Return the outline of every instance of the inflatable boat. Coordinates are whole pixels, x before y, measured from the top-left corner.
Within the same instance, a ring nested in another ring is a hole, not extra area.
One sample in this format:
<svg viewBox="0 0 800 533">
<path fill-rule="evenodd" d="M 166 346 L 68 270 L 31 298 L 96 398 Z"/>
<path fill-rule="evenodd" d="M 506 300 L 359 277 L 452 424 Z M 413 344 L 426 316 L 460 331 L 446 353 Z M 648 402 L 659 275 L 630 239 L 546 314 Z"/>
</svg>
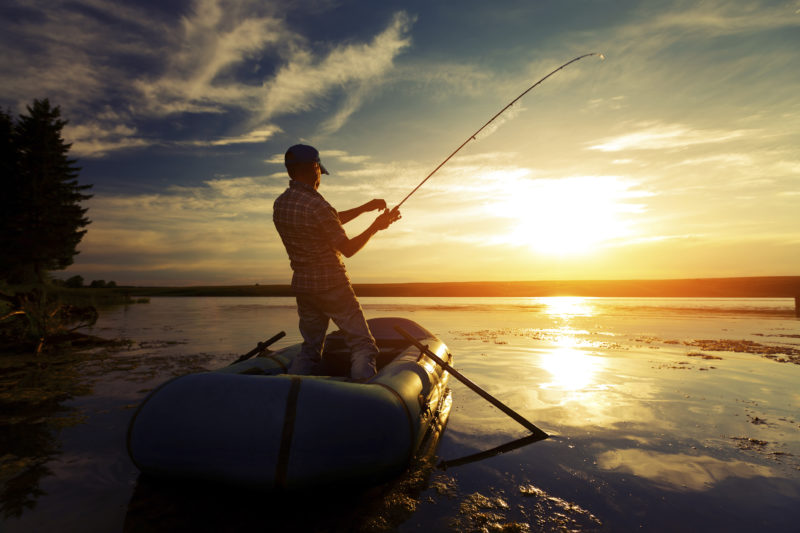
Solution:
<svg viewBox="0 0 800 533">
<path fill-rule="evenodd" d="M 151 392 L 135 412 L 128 430 L 128 453 L 135 464 L 145 475 L 183 479 L 197 479 L 278 489 L 293 489 L 333 483 L 369 484 L 383 481 L 403 472 L 412 458 L 437 441 L 446 424 L 451 402 L 447 372 L 395 330 L 398 326 L 447 363 L 453 363 L 445 345 L 429 331 L 412 321 L 400 318 L 378 318 L 367 321 L 380 349 L 377 375 L 362 384 L 349 379 L 349 353 L 341 331 L 328 334 L 318 376 L 299 376 L 286 374 L 292 359 L 300 353 L 300 343 L 272 352 L 267 350 L 253 358 L 211 372 L 197 373 L 175 378 Z"/>
</svg>

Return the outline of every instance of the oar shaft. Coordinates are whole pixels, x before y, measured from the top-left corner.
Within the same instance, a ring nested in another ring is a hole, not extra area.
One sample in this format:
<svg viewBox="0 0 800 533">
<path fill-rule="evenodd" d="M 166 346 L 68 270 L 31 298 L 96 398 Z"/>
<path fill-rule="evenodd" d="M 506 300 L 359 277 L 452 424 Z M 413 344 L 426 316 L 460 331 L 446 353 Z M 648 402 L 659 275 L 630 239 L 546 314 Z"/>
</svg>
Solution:
<svg viewBox="0 0 800 533">
<path fill-rule="evenodd" d="M 395 326 L 394 329 L 407 340 L 465 385 L 510 417 L 532 432 L 532 434 L 542 438 L 548 438 L 547 434 L 522 416 L 480 387 L 443 360 L 426 346 L 422 344 L 399 326 Z"/>
</svg>

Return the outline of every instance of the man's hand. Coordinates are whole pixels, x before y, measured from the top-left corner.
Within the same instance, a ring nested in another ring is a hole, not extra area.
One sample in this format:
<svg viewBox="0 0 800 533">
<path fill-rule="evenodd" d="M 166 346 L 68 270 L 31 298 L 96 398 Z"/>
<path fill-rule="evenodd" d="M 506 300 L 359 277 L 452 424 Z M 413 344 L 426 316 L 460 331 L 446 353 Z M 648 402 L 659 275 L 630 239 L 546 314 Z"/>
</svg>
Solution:
<svg viewBox="0 0 800 533">
<path fill-rule="evenodd" d="M 382 210 L 387 210 L 387 205 L 384 199 L 374 199 L 364 204 L 364 211 Z"/>
<path fill-rule="evenodd" d="M 374 199 L 355 208 L 343 211 L 337 213 L 341 223 L 344 224 L 364 213 L 376 210 L 386 210 L 387 206 L 385 200 L 381 199 Z"/>
<path fill-rule="evenodd" d="M 374 229 L 379 230 L 384 230 L 388 228 L 391 224 L 402 218 L 400 212 L 396 208 L 391 210 L 384 208 L 383 212 L 376 218 L 372 225 Z"/>
<path fill-rule="evenodd" d="M 338 250 L 348 258 L 360 250 L 374 234 L 389 227 L 394 222 L 401 218 L 400 212 L 396 208 L 391 210 L 384 208 L 383 212 L 375 219 L 369 227 L 356 237 L 346 240 L 339 245 Z M 380 200 L 373 200 L 374 203 Z"/>
</svg>

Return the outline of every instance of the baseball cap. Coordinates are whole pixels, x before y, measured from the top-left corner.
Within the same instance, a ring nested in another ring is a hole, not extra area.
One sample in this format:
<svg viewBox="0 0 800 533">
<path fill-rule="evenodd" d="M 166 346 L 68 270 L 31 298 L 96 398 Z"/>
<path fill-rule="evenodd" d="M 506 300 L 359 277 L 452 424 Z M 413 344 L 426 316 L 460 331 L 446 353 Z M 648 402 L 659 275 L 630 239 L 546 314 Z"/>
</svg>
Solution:
<svg viewBox="0 0 800 533">
<path fill-rule="evenodd" d="M 302 144 L 298 144 L 290 147 L 285 154 L 285 164 L 287 167 L 292 164 L 299 163 L 306 163 L 315 162 L 319 163 L 321 172 L 324 174 L 330 174 L 322 164 L 320 159 L 318 150 L 311 146 Z"/>
</svg>

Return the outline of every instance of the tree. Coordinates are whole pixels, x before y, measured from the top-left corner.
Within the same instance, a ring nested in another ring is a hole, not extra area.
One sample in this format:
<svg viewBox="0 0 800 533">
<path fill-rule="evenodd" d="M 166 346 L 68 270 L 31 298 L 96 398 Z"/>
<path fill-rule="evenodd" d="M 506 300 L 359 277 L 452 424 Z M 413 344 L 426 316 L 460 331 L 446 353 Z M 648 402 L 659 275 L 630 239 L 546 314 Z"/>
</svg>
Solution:
<svg viewBox="0 0 800 533">
<path fill-rule="evenodd" d="M 76 248 L 86 232 L 85 228 L 91 221 L 85 217 L 87 210 L 79 203 L 92 197 L 85 192 L 91 185 L 78 185 L 79 167 L 75 166 L 76 161 L 67 157 L 71 144 L 64 142 L 61 132 L 67 122 L 61 119 L 60 108 L 50 106 L 49 100 L 35 100 L 27 109 L 28 115 L 21 115 L 14 124 L 9 114 L 3 112 L 0 118 L 0 152 L 2 156 L 2 190 L 5 198 L 0 206 L 3 212 L 0 216 L 0 278 L 15 283 L 30 281 L 44 282 L 44 273 L 49 270 L 62 270 L 71 265 L 77 252 Z"/>
<path fill-rule="evenodd" d="M 78 274 L 67 279 L 64 283 L 66 287 L 73 288 L 82 288 L 84 285 L 84 278 Z"/>
<path fill-rule="evenodd" d="M 0 280 L 4 279 L 12 261 L 12 255 L 14 251 L 12 235 L 17 208 L 15 204 L 16 190 L 16 179 L 17 159 L 13 141 L 14 123 L 9 113 L 0 110 L 0 181 L 0 231 Z"/>
</svg>

